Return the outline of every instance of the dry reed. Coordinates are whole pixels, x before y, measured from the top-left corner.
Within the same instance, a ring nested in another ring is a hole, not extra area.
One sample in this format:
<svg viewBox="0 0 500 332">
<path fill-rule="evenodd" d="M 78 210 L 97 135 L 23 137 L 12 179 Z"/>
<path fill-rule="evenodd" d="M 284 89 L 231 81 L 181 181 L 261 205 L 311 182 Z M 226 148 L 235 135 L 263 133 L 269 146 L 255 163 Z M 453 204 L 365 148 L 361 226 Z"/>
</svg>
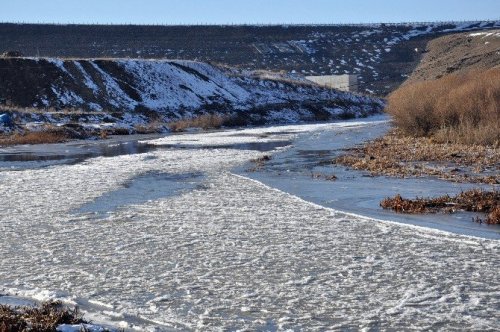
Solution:
<svg viewBox="0 0 500 332">
<path fill-rule="evenodd" d="M 407 134 L 413 136 L 429 136 L 439 142 L 448 142 L 468 144 L 493 145 L 499 146 L 500 140 L 500 67 L 482 71 L 475 70 L 464 73 L 449 75 L 436 80 L 418 82 L 404 85 L 389 96 L 386 111 L 393 115 L 396 125 Z"/>
</svg>

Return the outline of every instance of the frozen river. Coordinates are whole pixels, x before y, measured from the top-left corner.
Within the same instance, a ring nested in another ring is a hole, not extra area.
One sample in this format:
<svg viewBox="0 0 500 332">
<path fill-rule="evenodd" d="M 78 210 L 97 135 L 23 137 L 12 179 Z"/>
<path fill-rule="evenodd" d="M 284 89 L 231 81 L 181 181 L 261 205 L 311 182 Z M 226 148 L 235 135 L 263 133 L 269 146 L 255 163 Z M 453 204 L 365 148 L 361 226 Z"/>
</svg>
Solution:
<svg viewBox="0 0 500 332">
<path fill-rule="evenodd" d="M 357 139 L 350 132 L 379 134 L 387 124 L 374 122 L 350 122 L 334 124 L 305 125 L 179 135 L 148 139 L 147 148 L 132 151 L 128 154 L 111 153 L 106 156 L 89 155 L 68 163 L 61 158 L 27 161 L 29 168 L 13 158 L 0 162 L 0 293 L 38 299 L 58 298 L 82 306 L 88 318 L 136 330 L 307 330 L 452 329 L 486 331 L 498 329 L 500 301 L 500 243 L 495 237 L 499 229 L 445 232 L 430 221 L 427 225 L 401 221 L 392 223 L 390 216 L 376 215 L 377 220 L 340 211 L 373 213 L 372 203 L 348 202 L 347 197 L 325 200 L 326 189 L 312 189 L 308 194 L 296 189 L 304 179 L 299 170 L 284 166 L 297 149 L 311 144 L 310 138 L 332 137 L 334 147 Z M 264 172 L 245 172 L 250 160 L 273 153 L 272 167 Z M 267 174 L 286 172 L 293 175 L 273 183 Z M 472 231 L 494 236 L 471 236 Z M 324 182 L 333 187 L 337 182 Z"/>
</svg>

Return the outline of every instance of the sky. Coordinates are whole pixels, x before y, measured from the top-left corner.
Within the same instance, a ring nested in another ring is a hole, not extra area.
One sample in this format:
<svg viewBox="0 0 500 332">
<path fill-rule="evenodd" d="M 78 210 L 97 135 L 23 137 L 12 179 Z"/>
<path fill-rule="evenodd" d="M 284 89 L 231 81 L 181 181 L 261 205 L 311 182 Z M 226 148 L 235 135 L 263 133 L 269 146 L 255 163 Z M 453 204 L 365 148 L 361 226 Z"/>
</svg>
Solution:
<svg viewBox="0 0 500 332">
<path fill-rule="evenodd" d="M 321 24 L 350 23 L 412 22 L 448 21 L 500 19 L 500 0 L 322 0 L 44 0 L 0 0 L 0 22 L 56 23 L 145 24 L 306 24 L 310 23 Z"/>
</svg>

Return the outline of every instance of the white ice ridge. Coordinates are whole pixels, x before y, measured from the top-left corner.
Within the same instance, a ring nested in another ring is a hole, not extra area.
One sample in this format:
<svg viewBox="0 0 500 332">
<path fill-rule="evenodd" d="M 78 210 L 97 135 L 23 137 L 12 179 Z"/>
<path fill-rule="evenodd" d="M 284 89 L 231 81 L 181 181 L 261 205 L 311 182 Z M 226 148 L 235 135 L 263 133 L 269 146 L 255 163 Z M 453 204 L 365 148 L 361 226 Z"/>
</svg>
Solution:
<svg viewBox="0 0 500 332">
<path fill-rule="evenodd" d="M 172 135 L 157 139 L 147 141 L 148 144 L 159 145 L 170 145 L 174 144 L 190 146 L 225 146 L 233 144 L 256 143 L 261 143 L 291 140 L 300 134 L 305 133 L 338 128 L 355 127 L 364 126 L 371 123 L 372 124 L 386 122 L 386 119 L 380 116 L 375 116 L 370 119 L 365 121 L 352 121 L 332 123 L 288 125 L 252 128 L 237 130 L 228 130 L 209 133 L 190 133 L 179 135 Z"/>
<path fill-rule="evenodd" d="M 40 289 L 93 303 L 123 320 L 133 316 L 159 330 L 260 330 L 393 329 L 397 330 L 446 328 L 481 331 L 497 329 L 500 285 L 497 281 L 500 263 L 499 242 L 425 230 L 398 224 L 384 223 L 323 208 L 256 182 L 230 173 L 231 168 L 263 154 L 252 150 L 216 149 L 162 149 L 144 154 L 90 159 L 81 164 L 56 166 L 34 170 L 0 172 L 0 194 L 3 199 L 0 209 L 0 289 Z M 197 189 L 175 196 L 123 207 L 100 219 L 91 214 L 77 214 L 75 209 L 121 187 L 124 182 L 146 172 L 186 173 L 199 171 L 208 175 L 205 182 Z M 198 140 L 209 142 L 216 134 L 200 134 Z M 272 138 L 279 129 L 265 128 Z"/>
<path fill-rule="evenodd" d="M 472 33 L 467 36 L 476 37 L 480 36 L 484 38 L 489 37 L 500 37 L 500 32 L 498 31 L 495 31 L 491 32 L 484 32 Z"/>
</svg>

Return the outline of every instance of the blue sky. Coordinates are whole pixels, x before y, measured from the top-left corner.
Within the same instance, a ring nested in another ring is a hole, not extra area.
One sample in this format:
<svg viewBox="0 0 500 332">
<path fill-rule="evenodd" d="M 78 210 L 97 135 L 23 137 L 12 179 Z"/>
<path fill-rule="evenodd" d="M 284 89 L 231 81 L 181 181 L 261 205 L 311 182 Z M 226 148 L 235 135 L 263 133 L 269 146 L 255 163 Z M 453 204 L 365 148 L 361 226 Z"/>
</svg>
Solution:
<svg viewBox="0 0 500 332">
<path fill-rule="evenodd" d="M 203 23 L 214 24 L 269 23 L 277 24 L 282 23 L 357 23 L 390 22 L 500 19 L 500 0 L 337 0 L 44 0 L 0 0 L 0 22 L 11 22 L 92 23 L 109 23 L 194 24 Z"/>
</svg>

